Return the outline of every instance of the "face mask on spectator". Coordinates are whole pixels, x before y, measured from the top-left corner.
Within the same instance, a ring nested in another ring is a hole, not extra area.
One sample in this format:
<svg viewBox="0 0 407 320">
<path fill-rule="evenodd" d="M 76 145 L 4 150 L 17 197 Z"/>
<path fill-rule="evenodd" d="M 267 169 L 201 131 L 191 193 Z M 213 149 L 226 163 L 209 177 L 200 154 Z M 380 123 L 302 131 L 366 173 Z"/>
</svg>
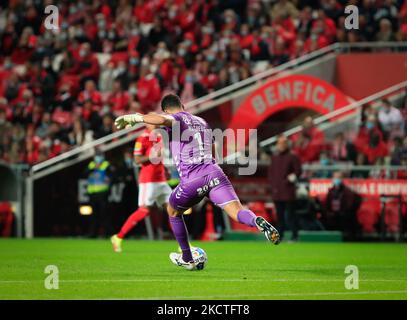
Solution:
<svg viewBox="0 0 407 320">
<path fill-rule="evenodd" d="M 77 37 L 81 37 L 84 36 L 84 31 L 81 29 L 77 29 L 75 33 L 76 38 Z"/>
<path fill-rule="evenodd" d="M 131 166 L 132 164 L 132 159 L 130 158 L 125 158 L 125 163 L 126 161 L 127 166 Z"/>
<path fill-rule="evenodd" d="M 210 34 L 211 32 L 211 28 L 206 26 L 205 25 L 202 29 L 202 32 L 205 34 Z"/>
<path fill-rule="evenodd" d="M 137 88 L 135 87 L 130 87 L 129 89 L 129 93 L 133 95 L 137 94 Z"/>
<path fill-rule="evenodd" d="M 137 65 L 139 62 L 138 58 L 133 58 L 135 57 L 131 58 L 130 59 L 129 61 L 131 65 Z"/>
<path fill-rule="evenodd" d="M 59 38 L 60 36 L 60 40 L 64 41 L 68 39 L 68 36 L 66 32 L 61 32 Z"/>
<path fill-rule="evenodd" d="M 367 122 L 366 124 L 366 128 L 369 130 L 373 129 L 375 126 L 376 125 L 372 122 Z"/>
<path fill-rule="evenodd" d="M 342 181 L 340 178 L 335 178 L 333 181 L 334 186 L 339 187 L 341 185 Z"/>
<path fill-rule="evenodd" d="M 211 54 L 208 54 L 207 57 L 207 61 L 211 62 L 215 60 L 215 56 Z"/>
<path fill-rule="evenodd" d="M 138 36 L 139 35 L 139 31 L 136 29 L 132 29 L 131 31 L 131 35 L 134 36 Z"/>
<path fill-rule="evenodd" d="M 7 60 L 4 64 L 4 68 L 7 69 L 11 69 L 12 67 L 12 63 L 11 62 Z"/>
<path fill-rule="evenodd" d="M 87 52 L 86 51 L 85 49 L 81 49 L 79 52 L 80 57 L 85 57 Z"/>
<path fill-rule="evenodd" d="M 46 148 L 50 148 L 52 145 L 52 141 L 49 139 L 47 139 L 43 141 L 41 145 L 42 145 L 42 147 Z"/>
<path fill-rule="evenodd" d="M 320 159 L 320 164 L 323 165 L 328 165 L 329 163 L 329 159 L 325 158 L 321 158 L 323 159 Z"/>
<path fill-rule="evenodd" d="M 229 16 L 228 15 L 225 19 L 226 24 L 227 23 L 229 23 L 233 22 L 233 18 Z"/>
<path fill-rule="evenodd" d="M 99 20 L 97 24 L 100 29 L 104 29 L 106 25 L 106 22 L 103 20 Z"/>
<path fill-rule="evenodd" d="M 111 40 L 113 40 L 114 39 L 116 35 L 114 31 L 110 31 L 108 34 L 108 38 Z"/>
<path fill-rule="evenodd" d="M 104 105 L 101 111 L 102 114 L 106 114 L 110 112 L 110 108 L 109 105 Z"/>
<path fill-rule="evenodd" d="M 154 64 L 150 66 L 150 70 L 152 73 L 156 73 L 158 69 L 158 66 L 155 64 Z"/>
<path fill-rule="evenodd" d="M 104 160 L 104 157 L 101 155 L 96 155 L 94 159 L 97 164 L 101 164 Z"/>
<path fill-rule="evenodd" d="M 53 38 L 53 36 L 48 32 L 47 31 L 44 35 L 44 39 L 47 40 L 52 40 Z"/>
<path fill-rule="evenodd" d="M 178 55 L 183 56 L 181 57 L 185 56 L 186 52 L 186 50 L 182 48 L 181 48 L 179 49 L 178 50 Z"/>
<path fill-rule="evenodd" d="M 46 69 L 50 67 L 50 62 L 48 60 L 44 60 L 42 64 L 42 67 Z"/>
<path fill-rule="evenodd" d="M 170 10 L 168 14 L 168 16 L 170 19 L 174 19 L 176 16 L 176 11 L 174 10 Z"/>
</svg>

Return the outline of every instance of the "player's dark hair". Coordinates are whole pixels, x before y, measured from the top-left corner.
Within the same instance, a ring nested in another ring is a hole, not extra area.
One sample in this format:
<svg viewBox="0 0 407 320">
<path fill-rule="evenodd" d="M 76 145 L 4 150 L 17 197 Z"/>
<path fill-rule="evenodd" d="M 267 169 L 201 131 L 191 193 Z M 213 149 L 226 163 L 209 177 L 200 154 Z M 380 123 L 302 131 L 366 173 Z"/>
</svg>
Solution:
<svg viewBox="0 0 407 320">
<path fill-rule="evenodd" d="M 172 94 L 166 94 L 168 95 L 164 96 L 161 102 L 161 107 L 163 111 L 167 111 L 165 110 L 173 108 L 175 109 L 179 108 L 182 109 L 183 107 L 183 106 L 180 99 L 178 95 Z"/>
</svg>

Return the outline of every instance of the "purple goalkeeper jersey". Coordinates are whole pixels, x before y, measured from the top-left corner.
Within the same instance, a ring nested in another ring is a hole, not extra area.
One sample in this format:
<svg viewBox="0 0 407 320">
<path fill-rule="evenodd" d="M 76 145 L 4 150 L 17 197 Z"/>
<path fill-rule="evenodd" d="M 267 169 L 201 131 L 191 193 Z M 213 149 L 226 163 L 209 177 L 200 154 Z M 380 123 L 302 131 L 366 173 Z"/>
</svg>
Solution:
<svg viewBox="0 0 407 320">
<path fill-rule="evenodd" d="M 214 171 L 221 170 L 212 154 L 212 148 L 213 138 L 212 131 L 206 121 L 200 117 L 191 114 L 187 112 L 179 112 L 172 115 L 176 121 L 171 128 L 166 128 L 169 134 L 170 148 L 173 160 L 179 174 L 181 181 L 189 180 L 206 175 Z"/>
</svg>

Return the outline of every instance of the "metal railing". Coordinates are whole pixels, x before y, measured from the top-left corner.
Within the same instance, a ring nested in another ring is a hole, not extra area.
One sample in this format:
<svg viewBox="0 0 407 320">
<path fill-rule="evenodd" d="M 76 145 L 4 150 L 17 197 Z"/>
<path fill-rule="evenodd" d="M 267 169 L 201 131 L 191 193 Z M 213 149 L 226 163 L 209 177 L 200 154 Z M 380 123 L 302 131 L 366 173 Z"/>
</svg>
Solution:
<svg viewBox="0 0 407 320">
<path fill-rule="evenodd" d="M 83 145 L 75 148 L 59 155 L 50 159 L 44 161 L 35 165 L 31 169 L 31 173 L 35 173 L 54 165 L 59 162 L 64 161 L 80 154 L 84 152 L 104 144 L 111 141 L 122 138 L 122 137 L 138 131 L 144 127 L 143 125 L 139 125 L 128 129 L 126 129 L 115 132 L 106 136 Z"/>
<path fill-rule="evenodd" d="M 319 125 L 333 118 L 357 109 L 362 105 L 370 103 L 387 96 L 398 92 L 407 88 L 407 80 L 405 81 L 385 89 L 367 97 L 357 101 L 353 102 L 346 106 L 314 119 L 314 124 L 318 126 Z M 302 126 L 300 125 L 283 132 L 287 136 L 289 136 L 299 132 L 302 130 Z M 274 136 L 261 142 L 260 143 L 260 147 L 265 147 L 275 142 L 278 136 Z"/>
<path fill-rule="evenodd" d="M 298 58 L 289 61 L 276 67 L 263 71 L 248 78 L 199 98 L 192 101 L 187 105 L 191 109 L 237 90 L 245 88 L 254 84 L 262 80 L 267 79 L 278 74 L 279 73 L 298 66 L 303 63 L 311 61 L 329 53 L 345 53 L 352 52 L 352 49 L 358 49 L 363 48 L 371 50 L 382 50 L 386 48 L 396 52 L 400 49 L 407 50 L 407 43 L 393 42 L 362 42 L 358 43 L 335 43 L 307 54 Z"/>
<path fill-rule="evenodd" d="M 289 61 L 276 67 L 271 68 L 262 72 L 256 74 L 248 78 L 211 93 L 200 98 L 194 100 L 187 104 L 187 108 L 193 109 L 198 106 L 202 105 L 208 102 L 226 95 L 230 94 L 230 93 L 253 85 L 262 80 L 267 79 L 278 74 L 283 71 L 296 67 L 303 63 L 316 59 L 329 53 L 336 52 L 342 46 L 338 43 L 336 43 L 317 50 L 295 59 Z"/>
<path fill-rule="evenodd" d="M 405 81 L 385 89 L 372 95 L 357 101 L 355 101 L 342 108 L 338 109 L 327 114 L 319 117 L 317 117 L 313 120 L 315 125 L 321 130 L 324 131 L 330 127 L 337 124 L 339 122 L 348 121 L 352 118 L 357 116 L 356 111 L 342 118 L 338 119 L 338 122 L 327 122 L 331 119 L 350 112 L 355 111 L 360 107 L 365 104 L 371 103 L 382 98 L 390 95 L 399 93 L 401 90 L 405 90 L 407 87 L 407 80 Z M 302 129 L 302 125 L 298 125 L 296 126 L 276 135 L 266 139 L 260 142 L 259 145 L 262 149 L 272 145 L 276 142 L 279 135 L 284 135 L 288 137 L 300 132 Z M 243 151 L 239 152 L 236 152 L 232 154 L 225 157 L 225 162 L 232 162 L 243 154 Z"/>
<path fill-rule="evenodd" d="M 359 49 L 363 48 L 375 52 L 375 50 L 382 50 L 387 49 L 393 52 L 397 52 L 401 50 L 407 51 L 407 43 L 395 42 L 361 42 L 359 43 L 335 43 L 307 54 L 298 58 L 289 61 L 276 67 L 264 71 L 254 75 L 246 79 L 216 91 L 190 102 L 187 106 L 192 109 L 199 106 L 241 89 L 246 88 L 255 84 L 260 81 L 267 79 L 289 69 L 298 67 L 299 65 L 316 59 L 329 53 L 347 53 L 352 52 L 353 49 Z"/>
</svg>

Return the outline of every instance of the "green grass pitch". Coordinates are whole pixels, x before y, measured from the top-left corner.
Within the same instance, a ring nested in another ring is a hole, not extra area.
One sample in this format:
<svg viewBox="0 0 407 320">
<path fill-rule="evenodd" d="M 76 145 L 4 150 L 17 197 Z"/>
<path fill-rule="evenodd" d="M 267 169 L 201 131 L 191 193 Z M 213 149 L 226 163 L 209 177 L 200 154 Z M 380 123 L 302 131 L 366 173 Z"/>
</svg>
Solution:
<svg viewBox="0 0 407 320">
<path fill-rule="evenodd" d="M 113 253 L 109 240 L 49 239 L 37 239 L 33 240 L 0 240 L 0 299 L 407 299 L 407 244 L 304 243 L 272 245 L 266 242 L 194 242 L 193 244 L 202 247 L 208 253 L 209 261 L 205 270 L 190 272 L 176 267 L 170 263 L 167 255 L 177 247 L 175 241 L 154 241 L 128 240 L 124 242 L 124 250 L 122 254 Z M 57 265 L 59 272 L 59 290 L 49 290 L 44 288 L 44 280 L 47 275 L 43 271 L 47 265 Z M 359 290 L 346 290 L 344 284 L 346 275 L 344 271 L 347 265 L 356 265 L 359 270 Z"/>
</svg>

